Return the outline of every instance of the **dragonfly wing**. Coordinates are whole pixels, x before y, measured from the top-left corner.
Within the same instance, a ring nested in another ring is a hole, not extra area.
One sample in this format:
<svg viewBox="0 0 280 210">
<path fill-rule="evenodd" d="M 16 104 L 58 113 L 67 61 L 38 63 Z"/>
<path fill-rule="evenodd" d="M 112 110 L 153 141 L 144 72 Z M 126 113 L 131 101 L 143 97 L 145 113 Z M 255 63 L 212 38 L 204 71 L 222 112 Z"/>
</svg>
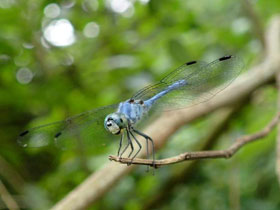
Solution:
<svg viewBox="0 0 280 210">
<path fill-rule="evenodd" d="M 91 110 L 72 117 L 70 117 L 65 120 L 52 123 L 44 125 L 29 129 L 21 133 L 18 138 L 18 142 L 21 146 L 26 147 L 40 147 L 48 145 L 53 145 L 57 146 L 61 148 L 68 148 L 74 146 L 81 141 L 87 145 L 104 145 L 107 143 L 102 141 L 107 139 L 103 137 L 109 133 L 105 129 L 103 123 L 106 116 L 108 114 L 115 111 L 118 105 L 111 105 Z"/>
<path fill-rule="evenodd" d="M 183 65 L 165 77 L 160 82 L 156 84 L 143 89 L 134 95 L 138 99 L 146 100 L 150 98 L 164 90 L 165 90 L 173 84 L 179 81 L 185 81 L 184 85 L 179 88 L 175 89 L 171 91 L 167 94 L 157 100 L 154 106 L 158 110 L 169 110 L 187 107 L 206 101 L 210 99 L 218 93 L 229 85 L 241 72 L 243 67 L 243 63 L 241 59 L 235 56 L 225 56 L 214 61 L 208 64 L 204 62 L 190 62 Z"/>
<path fill-rule="evenodd" d="M 146 87 L 138 91 L 132 98 L 135 99 L 139 99 L 144 101 L 149 99 L 160 92 L 164 90 L 175 81 L 181 80 L 180 79 L 180 78 L 187 77 L 195 73 L 199 69 L 202 67 L 207 65 L 207 63 L 202 61 L 192 61 L 182 65 L 166 76 L 159 82 L 155 84 Z"/>
</svg>

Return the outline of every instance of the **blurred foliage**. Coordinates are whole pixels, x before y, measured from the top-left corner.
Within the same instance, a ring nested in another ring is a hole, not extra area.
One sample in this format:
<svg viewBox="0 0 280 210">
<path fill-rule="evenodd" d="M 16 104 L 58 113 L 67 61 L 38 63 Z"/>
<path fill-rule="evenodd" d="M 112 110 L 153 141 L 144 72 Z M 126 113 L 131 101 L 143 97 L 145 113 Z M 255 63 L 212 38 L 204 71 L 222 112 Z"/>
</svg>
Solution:
<svg viewBox="0 0 280 210">
<path fill-rule="evenodd" d="M 248 67 L 262 59 L 264 48 L 257 35 L 253 33 L 253 22 L 241 1 L 203 0 L 176 0 L 172 1 L 162 0 L 109 0 L 105 1 L 89 0 L 42 1 L 26 0 L 0 0 L 0 128 L 1 143 L 0 154 L 9 164 L 11 168 L 23 178 L 24 186 L 14 187 L 13 173 L 8 177 L 4 177 L 0 165 L 0 177 L 12 194 L 23 193 L 32 209 L 46 209 L 52 206 L 83 181 L 92 172 L 106 163 L 108 154 L 116 153 L 117 143 L 110 145 L 108 150 L 83 145 L 77 150 L 61 150 L 51 147 L 26 150 L 18 146 L 16 142 L 17 135 L 26 127 L 31 127 L 65 118 L 96 107 L 117 103 L 130 97 L 136 90 L 159 79 L 173 69 L 185 62 L 193 60 L 211 61 L 226 54 L 240 55 Z M 214 160 L 202 161 L 190 171 L 187 177 L 166 192 L 161 190 L 169 180 L 176 179 L 175 173 L 188 165 L 184 163 L 158 169 L 155 176 L 146 173 L 144 167 L 140 167 L 122 180 L 98 202 L 91 209 L 138 209 L 147 208 L 155 196 L 166 193 L 170 196 L 150 208 L 172 209 L 280 209 L 279 188 L 274 170 L 275 164 L 275 131 L 262 141 L 247 146 L 230 160 Z M 233 117 L 215 148 L 226 148 L 236 136 L 258 131 L 272 118 L 276 111 L 276 91 L 273 86 L 258 89 Z M 158 157 L 165 157 L 196 148 L 202 139 L 206 138 L 214 118 L 210 117 L 206 119 L 198 121 L 181 129 L 163 149 L 157 153 Z M 279 11 L 280 0 L 251 0 L 252 6 L 264 28 L 271 17 Z M 67 21 L 69 27 L 54 34 L 53 43 L 47 32 L 47 28 L 59 20 Z M 63 43 L 69 46 L 55 46 L 54 41 Z M 84 153 L 84 146 L 88 151 L 88 157 Z M 74 30 L 71 38 L 71 24 Z"/>
</svg>

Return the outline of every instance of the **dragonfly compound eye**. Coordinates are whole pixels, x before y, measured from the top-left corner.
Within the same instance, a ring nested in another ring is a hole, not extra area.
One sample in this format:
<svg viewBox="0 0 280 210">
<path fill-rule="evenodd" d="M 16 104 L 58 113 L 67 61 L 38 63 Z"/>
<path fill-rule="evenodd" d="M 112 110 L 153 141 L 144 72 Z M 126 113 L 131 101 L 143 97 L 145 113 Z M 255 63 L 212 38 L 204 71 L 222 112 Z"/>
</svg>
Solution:
<svg viewBox="0 0 280 210">
<path fill-rule="evenodd" d="M 120 134 L 121 128 L 119 121 L 119 116 L 115 114 L 111 114 L 107 116 L 104 122 L 104 126 L 106 130 L 107 130 L 111 133 L 115 135 L 116 135 Z"/>
</svg>

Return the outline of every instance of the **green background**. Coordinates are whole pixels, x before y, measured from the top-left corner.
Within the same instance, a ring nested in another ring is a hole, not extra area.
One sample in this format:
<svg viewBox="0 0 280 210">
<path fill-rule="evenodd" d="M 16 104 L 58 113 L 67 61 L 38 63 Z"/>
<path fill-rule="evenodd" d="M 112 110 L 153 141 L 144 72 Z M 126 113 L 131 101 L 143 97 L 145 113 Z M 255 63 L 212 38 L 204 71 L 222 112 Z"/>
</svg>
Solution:
<svg viewBox="0 0 280 210">
<path fill-rule="evenodd" d="M 108 150 L 86 145 L 87 157 L 83 155 L 84 148 L 63 151 L 53 147 L 47 147 L 29 150 L 19 147 L 16 142 L 17 135 L 27 127 L 32 127 L 61 119 L 95 108 L 119 102 L 128 98 L 137 90 L 160 79 L 166 74 L 187 61 L 202 60 L 209 62 L 224 55 L 232 54 L 240 56 L 245 64 L 245 71 L 263 59 L 265 48 L 262 37 L 271 17 L 280 11 L 280 0 L 253 0 L 249 6 L 244 1 L 198 0 L 103 1 L 89 0 L 48 1 L 22 0 L 0 0 L 0 178 L 12 196 L 23 195 L 28 198 L 31 209 L 47 209 L 51 207 L 87 178 L 92 172 L 106 164 L 108 155 L 117 152 L 117 142 L 113 143 Z M 145 167 L 140 167 L 125 177 L 89 209 L 244 209 L 280 209 L 279 187 L 275 171 L 275 131 L 263 141 L 248 145 L 229 160 L 214 160 L 200 161 L 190 168 L 187 163 L 160 168 L 154 175 L 145 172 Z M 268 123 L 276 111 L 277 92 L 274 85 L 267 85 L 255 91 L 241 108 L 233 114 L 212 149 L 225 148 L 238 136 L 258 131 Z M 182 152 L 195 150 L 208 135 L 218 115 L 214 113 L 179 130 L 162 150 L 156 152 L 158 158 L 168 157 Z M 74 28 L 75 42 L 68 46 L 55 46 L 43 36 L 47 26 L 61 19 L 68 19 Z M 91 37 L 86 37 L 85 28 L 90 21 L 99 25 L 99 33 Z M 60 13 L 52 18 L 46 9 L 51 3 Z M 121 3 L 128 5 L 128 9 L 119 13 L 113 6 L 114 2 L 120 7 Z M 21 81 L 20 72 L 26 72 Z M 155 202 L 156 195 L 160 199 Z"/>
</svg>

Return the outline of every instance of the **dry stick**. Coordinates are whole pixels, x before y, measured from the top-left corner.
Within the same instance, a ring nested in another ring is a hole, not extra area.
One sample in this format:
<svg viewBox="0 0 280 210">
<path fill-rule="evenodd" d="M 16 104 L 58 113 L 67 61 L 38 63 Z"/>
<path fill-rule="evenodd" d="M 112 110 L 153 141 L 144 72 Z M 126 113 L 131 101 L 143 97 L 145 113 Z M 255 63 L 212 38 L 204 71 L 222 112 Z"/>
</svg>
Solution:
<svg viewBox="0 0 280 210">
<path fill-rule="evenodd" d="M 155 160 L 155 166 L 158 167 L 165 165 L 168 165 L 178 163 L 184 161 L 201 159 L 220 158 L 229 158 L 233 156 L 238 150 L 246 144 L 252 142 L 253 142 L 264 137 L 269 134 L 272 129 L 276 126 L 278 122 L 280 117 L 280 112 L 264 129 L 254 134 L 241 137 L 237 139 L 236 139 L 235 143 L 231 145 L 228 149 L 224 150 L 209 151 L 187 152 L 181 154 L 173 157 L 159 160 Z M 153 166 L 153 160 L 135 158 L 132 163 L 133 164 L 144 165 L 148 165 Z M 116 161 L 124 164 L 131 163 L 131 159 L 129 158 L 120 158 L 116 156 L 110 156 L 110 160 Z"/>
<path fill-rule="evenodd" d="M 270 26 L 266 35 L 267 47 L 267 55 L 265 58 L 264 62 L 253 68 L 246 73 L 242 75 L 229 87 L 209 101 L 190 108 L 167 113 L 166 113 L 143 131 L 154 139 L 156 148 L 161 148 L 172 134 L 183 125 L 207 114 L 221 107 L 235 103 L 248 95 L 257 88 L 273 78 L 280 66 L 278 62 L 279 58 L 270 55 L 270 47 L 280 42 L 280 40 L 278 25 L 280 25 L 280 17 L 274 17 L 270 23 Z M 133 169 L 133 166 L 129 167 L 114 162 L 110 162 L 101 169 L 90 176 L 81 184 L 52 208 L 55 209 L 84 209 L 86 208 L 101 197 L 113 187 L 119 180 Z M 144 157 L 144 152 L 138 155 L 140 157 Z M 275 43 L 269 43 L 272 39 Z M 142 151 L 146 151 L 144 147 Z"/>
</svg>

